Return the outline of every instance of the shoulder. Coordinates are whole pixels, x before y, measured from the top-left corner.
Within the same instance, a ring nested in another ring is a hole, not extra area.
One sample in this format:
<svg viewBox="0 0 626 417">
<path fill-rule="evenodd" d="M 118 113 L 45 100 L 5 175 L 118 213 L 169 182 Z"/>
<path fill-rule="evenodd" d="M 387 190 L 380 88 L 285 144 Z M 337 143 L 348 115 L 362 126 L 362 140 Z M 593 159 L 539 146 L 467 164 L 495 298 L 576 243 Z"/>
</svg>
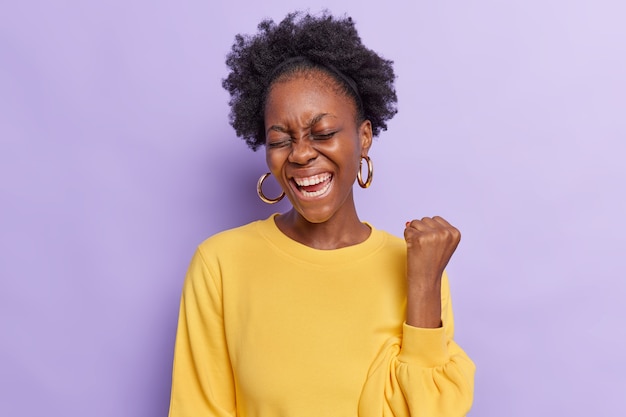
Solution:
<svg viewBox="0 0 626 417">
<path fill-rule="evenodd" d="M 243 250 L 252 245 L 258 245 L 258 241 L 262 238 L 261 229 L 263 224 L 269 221 L 269 219 L 254 221 L 245 225 L 222 231 L 211 236 L 198 245 L 198 251 L 206 257 L 210 254 L 228 253 L 238 249 Z"/>
<path fill-rule="evenodd" d="M 370 259 L 376 263 L 380 263 L 390 265 L 399 265 L 404 266 L 406 261 L 406 244 L 404 240 L 384 230 L 376 228 L 367 222 L 372 231 L 371 239 L 377 242 L 376 250 L 370 255 L 374 256 Z"/>
<path fill-rule="evenodd" d="M 372 229 L 372 233 L 381 236 L 381 240 L 383 243 L 383 248 L 387 250 L 398 250 L 402 252 L 406 252 L 406 244 L 404 239 L 390 233 L 384 230 L 376 228 L 369 223 L 365 223 Z"/>
<path fill-rule="evenodd" d="M 258 220 L 245 225 L 219 232 L 207 238 L 197 246 L 193 256 L 187 273 L 193 277 L 198 276 L 210 276 L 214 279 L 222 275 L 223 270 L 232 268 L 234 266 L 241 265 L 243 259 L 247 262 L 256 257 L 259 248 L 265 246 L 261 232 L 262 224 L 268 220 Z"/>
</svg>

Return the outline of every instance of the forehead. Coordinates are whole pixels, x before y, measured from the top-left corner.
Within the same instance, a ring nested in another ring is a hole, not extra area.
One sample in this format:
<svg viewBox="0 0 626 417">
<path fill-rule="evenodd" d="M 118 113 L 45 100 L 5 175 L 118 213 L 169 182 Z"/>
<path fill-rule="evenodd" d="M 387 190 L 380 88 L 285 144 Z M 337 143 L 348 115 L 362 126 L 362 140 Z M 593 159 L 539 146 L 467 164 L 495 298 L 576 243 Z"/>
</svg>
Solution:
<svg viewBox="0 0 626 417">
<path fill-rule="evenodd" d="M 272 117 L 272 118 L 300 113 L 333 112 L 336 116 L 355 117 L 356 106 L 351 98 L 343 92 L 337 81 L 331 76 L 320 71 L 309 71 L 281 76 L 271 85 L 268 91 L 265 108 L 265 118 Z"/>
</svg>

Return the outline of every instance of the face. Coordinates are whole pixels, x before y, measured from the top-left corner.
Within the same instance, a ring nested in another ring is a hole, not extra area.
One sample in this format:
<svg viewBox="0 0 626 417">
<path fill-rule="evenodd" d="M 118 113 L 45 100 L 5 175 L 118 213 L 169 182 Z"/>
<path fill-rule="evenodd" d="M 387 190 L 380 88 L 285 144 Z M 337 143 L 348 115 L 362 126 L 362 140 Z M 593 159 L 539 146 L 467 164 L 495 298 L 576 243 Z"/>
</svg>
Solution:
<svg viewBox="0 0 626 417">
<path fill-rule="evenodd" d="M 322 73 L 312 72 L 274 83 L 269 92 L 265 106 L 266 158 L 269 169 L 281 185 L 296 211 L 310 223 L 321 223 L 354 210 L 352 190 L 361 157 L 367 155 L 372 139 L 371 123 L 367 120 L 357 125 L 355 104 L 350 98 L 338 91 L 333 79 Z"/>
</svg>

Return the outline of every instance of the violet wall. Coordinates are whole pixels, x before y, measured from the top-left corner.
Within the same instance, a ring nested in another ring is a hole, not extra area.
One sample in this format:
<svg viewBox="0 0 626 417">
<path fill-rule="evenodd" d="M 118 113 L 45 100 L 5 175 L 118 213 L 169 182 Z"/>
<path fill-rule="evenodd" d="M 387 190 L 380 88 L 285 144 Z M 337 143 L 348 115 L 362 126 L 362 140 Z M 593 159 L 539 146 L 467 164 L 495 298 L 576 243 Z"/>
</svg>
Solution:
<svg viewBox="0 0 626 417">
<path fill-rule="evenodd" d="M 475 404 L 470 416 L 619 416 L 626 407 L 625 273 L 622 264 L 625 250 L 626 110 L 626 6 L 620 1 L 543 0 L 406 2 L 322 1 L 65 1 L 22 1 L 0 4 L 0 412 L 4 416 L 166 416 L 168 407 L 172 353 L 182 278 L 195 245 L 211 234 L 289 208 L 264 206 L 255 195 L 255 180 L 265 171 L 263 151 L 249 152 L 228 125 L 227 95 L 219 83 L 226 73 L 224 58 L 236 33 L 252 33 L 261 17 L 281 18 L 290 10 L 305 8 L 351 14 L 366 44 L 395 62 L 400 112 L 372 149 L 376 175 L 372 188 L 356 191 L 361 217 L 399 236 L 407 219 L 440 213 L 460 228 L 464 238 L 449 267 L 457 324 L 457 340 L 478 364 Z"/>
</svg>

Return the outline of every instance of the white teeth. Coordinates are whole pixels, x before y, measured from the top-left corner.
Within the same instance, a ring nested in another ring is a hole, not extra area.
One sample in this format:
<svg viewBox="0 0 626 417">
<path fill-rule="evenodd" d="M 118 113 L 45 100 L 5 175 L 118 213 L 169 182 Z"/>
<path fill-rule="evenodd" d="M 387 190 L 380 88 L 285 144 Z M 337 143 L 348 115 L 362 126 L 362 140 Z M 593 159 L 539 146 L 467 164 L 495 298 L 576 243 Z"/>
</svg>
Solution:
<svg viewBox="0 0 626 417">
<path fill-rule="evenodd" d="M 302 187 L 303 186 L 309 186 L 318 184 L 328 180 L 331 176 L 332 175 L 328 173 L 324 173 L 324 174 L 317 175 L 309 177 L 303 178 L 294 178 L 294 180 L 298 186 Z M 308 193 L 311 194 L 317 194 L 315 193 Z"/>
<path fill-rule="evenodd" d="M 331 185 L 330 181 L 328 184 L 327 184 L 321 189 L 317 191 L 313 192 L 308 192 L 304 190 L 300 190 L 301 193 L 306 197 L 315 197 L 319 196 L 323 194 L 328 190 Z"/>
</svg>

